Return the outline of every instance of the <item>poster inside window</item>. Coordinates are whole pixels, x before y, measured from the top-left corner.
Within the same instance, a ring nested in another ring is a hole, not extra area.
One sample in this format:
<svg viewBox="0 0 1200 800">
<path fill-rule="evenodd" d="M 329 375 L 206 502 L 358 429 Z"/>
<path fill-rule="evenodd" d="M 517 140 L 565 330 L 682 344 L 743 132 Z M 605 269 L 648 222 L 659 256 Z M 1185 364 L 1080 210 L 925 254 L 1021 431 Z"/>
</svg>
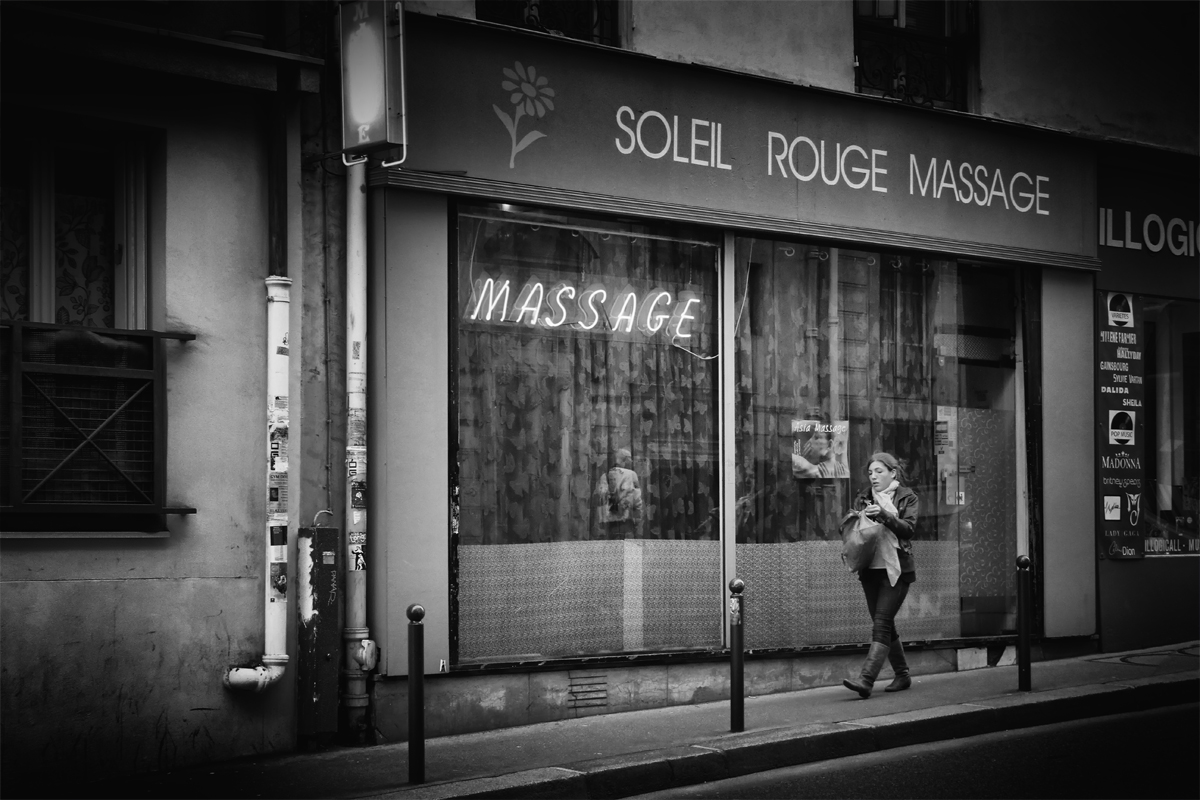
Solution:
<svg viewBox="0 0 1200 800">
<path fill-rule="evenodd" d="M 1098 553 L 1101 558 L 1121 559 L 1200 554 L 1200 515 L 1197 510 L 1200 440 L 1197 405 L 1200 361 L 1200 303 L 1117 291 L 1097 291 L 1097 442 Z"/>
<path fill-rule="evenodd" d="M 462 664 L 721 647 L 717 410 L 717 243 L 709 233 L 669 225 L 632 222 L 496 204 L 459 206 L 457 217 L 456 369 L 455 376 L 458 504 L 453 556 L 456 561 L 457 663 Z"/>
</svg>

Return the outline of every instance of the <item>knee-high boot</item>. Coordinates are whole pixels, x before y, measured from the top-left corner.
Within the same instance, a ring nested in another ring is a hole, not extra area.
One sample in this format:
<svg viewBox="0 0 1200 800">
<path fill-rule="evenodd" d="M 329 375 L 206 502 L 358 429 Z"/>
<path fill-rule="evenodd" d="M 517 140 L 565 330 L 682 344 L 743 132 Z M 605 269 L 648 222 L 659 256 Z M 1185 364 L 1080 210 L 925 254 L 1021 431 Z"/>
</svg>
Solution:
<svg viewBox="0 0 1200 800">
<path fill-rule="evenodd" d="M 900 691 L 910 688 L 912 683 L 909 670 L 900 639 L 896 637 L 892 642 L 887 656 L 894 673 L 894 679 L 883 691 L 892 692 Z"/>
<path fill-rule="evenodd" d="M 873 641 L 864 662 L 859 678 L 855 679 L 845 679 L 842 685 L 856 692 L 863 698 L 869 698 L 873 685 L 889 653 L 889 646 Z"/>
</svg>

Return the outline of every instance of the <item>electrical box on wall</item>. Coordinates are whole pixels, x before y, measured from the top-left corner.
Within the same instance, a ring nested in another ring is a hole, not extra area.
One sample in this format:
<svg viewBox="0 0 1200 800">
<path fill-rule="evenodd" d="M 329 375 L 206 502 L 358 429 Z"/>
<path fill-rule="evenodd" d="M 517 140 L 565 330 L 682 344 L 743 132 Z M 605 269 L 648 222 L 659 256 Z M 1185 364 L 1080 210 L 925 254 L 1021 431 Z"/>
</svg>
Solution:
<svg viewBox="0 0 1200 800">
<path fill-rule="evenodd" d="M 331 526 L 298 529 L 297 594 L 298 623 L 297 710 L 297 729 L 299 736 L 319 741 L 333 738 L 338 732 L 339 671 L 341 660 L 342 603 L 339 582 L 340 530 Z"/>
</svg>

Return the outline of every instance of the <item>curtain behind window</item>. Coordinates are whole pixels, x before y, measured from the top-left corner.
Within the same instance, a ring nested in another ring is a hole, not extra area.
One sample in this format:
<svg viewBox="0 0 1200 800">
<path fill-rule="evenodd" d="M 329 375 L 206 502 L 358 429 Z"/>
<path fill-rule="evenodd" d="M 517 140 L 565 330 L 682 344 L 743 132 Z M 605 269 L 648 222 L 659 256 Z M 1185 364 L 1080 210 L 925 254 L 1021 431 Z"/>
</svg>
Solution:
<svg viewBox="0 0 1200 800">
<path fill-rule="evenodd" d="M 712 242 L 646 226 L 489 207 L 462 208 L 459 216 L 457 373 L 459 522 L 457 547 L 460 662 L 715 646 L 720 644 L 720 547 L 717 541 L 716 248 Z M 579 308 L 579 295 L 601 289 L 607 308 L 593 318 Z M 657 297 L 656 314 L 620 323 L 619 310 L 643 309 Z M 697 298 L 684 309 L 695 319 L 674 321 L 664 316 L 687 296 Z M 549 293 L 564 286 L 571 288 L 552 302 Z M 573 323 L 563 315 L 569 310 L 582 317 Z M 630 306 L 617 299 L 633 293 Z"/>
</svg>

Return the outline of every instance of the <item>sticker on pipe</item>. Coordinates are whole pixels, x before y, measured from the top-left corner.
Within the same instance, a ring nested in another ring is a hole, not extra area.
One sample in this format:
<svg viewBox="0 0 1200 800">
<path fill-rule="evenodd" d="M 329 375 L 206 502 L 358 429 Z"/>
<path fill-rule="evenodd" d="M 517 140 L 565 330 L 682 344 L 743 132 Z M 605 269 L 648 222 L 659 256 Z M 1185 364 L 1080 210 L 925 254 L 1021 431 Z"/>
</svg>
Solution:
<svg viewBox="0 0 1200 800">
<path fill-rule="evenodd" d="M 286 601 L 287 582 L 287 562 L 275 561 L 270 564 L 270 602 L 276 602 L 277 601 L 282 602 Z"/>
</svg>

